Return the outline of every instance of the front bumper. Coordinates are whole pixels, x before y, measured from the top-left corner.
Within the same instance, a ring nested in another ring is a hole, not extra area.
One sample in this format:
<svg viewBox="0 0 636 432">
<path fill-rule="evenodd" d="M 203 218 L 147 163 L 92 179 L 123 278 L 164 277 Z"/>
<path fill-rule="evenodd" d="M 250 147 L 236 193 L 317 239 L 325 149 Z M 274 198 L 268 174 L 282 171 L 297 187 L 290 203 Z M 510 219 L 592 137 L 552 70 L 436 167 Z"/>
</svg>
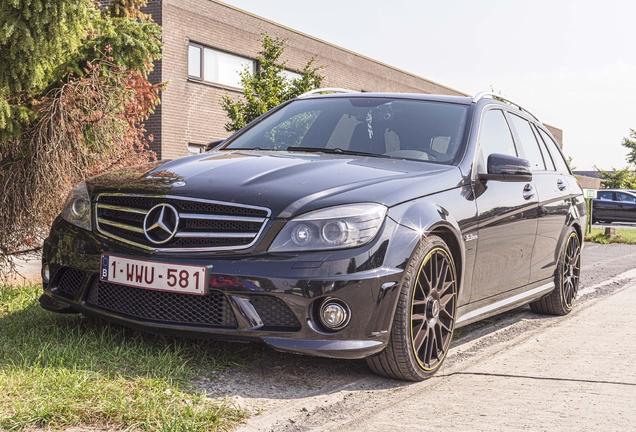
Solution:
<svg viewBox="0 0 636 432">
<path fill-rule="evenodd" d="M 312 253 L 274 256 L 265 254 L 226 257 L 180 254 L 169 256 L 144 254 L 101 239 L 58 219 L 45 243 L 43 261 L 50 266 L 51 280 L 44 284 L 44 292 L 40 300 L 42 307 L 55 312 L 79 312 L 138 329 L 167 335 L 232 340 L 261 341 L 280 351 L 339 358 L 364 358 L 382 351 L 387 343 L 398 297 L 402 272 L 401 265 L 408 257 L 403 246 L 413 243 L 411 230 L 402 228 L 404 240 L 398 243 L 403 251 L 390 258 L 389 237 L 395 237 L 397 225 L 388 219 L 382 234 L 366 247 L 328 253 Z M 206 296 L 159 292 L 101 282 L 99 276 L 101 254 L 105 252 L 181 264 L 205 265 L 208 269 L 210 282 Z M 343 301 L 348 305 L 351 315 L 350 323 L 342 331 L 330 332 L 321 326 L 317 315 L 320 304 L 327 298 Z"/>
</svg>

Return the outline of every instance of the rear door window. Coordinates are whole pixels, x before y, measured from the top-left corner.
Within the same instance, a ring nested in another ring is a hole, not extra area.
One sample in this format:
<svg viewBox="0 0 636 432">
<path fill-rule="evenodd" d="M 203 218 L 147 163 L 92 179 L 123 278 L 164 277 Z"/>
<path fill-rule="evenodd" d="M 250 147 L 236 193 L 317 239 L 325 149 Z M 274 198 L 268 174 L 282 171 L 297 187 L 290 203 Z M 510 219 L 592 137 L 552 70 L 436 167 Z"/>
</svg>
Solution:
<svg viewBox="0 0 636 432">
<path fill-rule="evenodd" d="M 618 202 L 619 201 L 623 202 L 636 203 L 636 197 L 635 197 L 632 195 L 624 193 L 617 193 Z"/>
<path fill-rule="evenodd" d="M 539 128 L 538 127 L 539 133 L 545 144 L 548 148 L 556 167 L 556 170 L 565 173 L 570 173 L 569 168 L 563 156 L 556 143 L 546 132 Z"/>
<path fill-rule="evenodd" d="M 540 148 L 531 127 L 530 123 L 526 120 L 514 114 L 510 114 L 510 118 L 513 125 L 521 142 L 520 143 L 523 149 L 525 157 L 530 163 L 531 169 L 534 171 L 545 170 L 546 168 Z"/>
<path fill-rule="evenodd" d="M 544 161 L 546 165 L 546 170 L 555 171 L 556 167 L 553 160 L 551 155 L 546 145 L 543 140 L 539 135 L 538 128 L 534 125 L 533 130 L 537 139 L 540 148 L 543 155 Z"/>
</svg>

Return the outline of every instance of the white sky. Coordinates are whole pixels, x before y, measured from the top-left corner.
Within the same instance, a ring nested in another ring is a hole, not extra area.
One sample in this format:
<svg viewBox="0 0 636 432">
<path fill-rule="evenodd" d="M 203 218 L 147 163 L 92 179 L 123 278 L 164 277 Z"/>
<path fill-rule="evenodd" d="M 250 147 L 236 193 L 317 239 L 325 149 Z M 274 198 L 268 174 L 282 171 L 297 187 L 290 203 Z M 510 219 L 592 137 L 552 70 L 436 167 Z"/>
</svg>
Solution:
<svg viewBox="0 0 636 432">
<path fill-rule="evenodd" d="M 573 164 L 578 170 L 605 169 L 625 167 L 627 150 L 619 144 L 636 126 L 636 0 L 435 0 L 319 0 L 222 0 L 229 4 L 326 41 L 469 94 L 492 88 L 526 108 L 544 122 L 564 130 L 564 153 L 574 158 Z"/>
</svg>

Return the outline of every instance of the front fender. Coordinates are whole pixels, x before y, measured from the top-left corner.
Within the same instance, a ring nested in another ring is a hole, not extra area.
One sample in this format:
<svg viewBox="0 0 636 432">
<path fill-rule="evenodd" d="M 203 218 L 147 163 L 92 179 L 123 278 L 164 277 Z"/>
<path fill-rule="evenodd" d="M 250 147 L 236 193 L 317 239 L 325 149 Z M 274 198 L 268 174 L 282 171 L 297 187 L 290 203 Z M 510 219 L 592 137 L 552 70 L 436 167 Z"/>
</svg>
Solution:
<svg viewBox="0 0 636 432">
<path fill-rule="evenodd" d="M 399 206 L 391 208 L 388 216 L 397 223 L 399 227 L 406 228 L 405 233 L 396 228 L 396 234 L 400 234 L 401 238 L 397 241 L 391 240 L 390 244 L 403 248 L 404 252 L 408 251 L 409 259 L 420 239 L 424 236 L 435 234 L 440 236 L 447 244 L 451 250 L 460 282 L 459 287 L 461 292 L 461 283 L 464 279 L 465 247 L 459 223 L 451 213 L 442 205 L 425 199 L 415 201 L 406 203 Z"/>
</svg>

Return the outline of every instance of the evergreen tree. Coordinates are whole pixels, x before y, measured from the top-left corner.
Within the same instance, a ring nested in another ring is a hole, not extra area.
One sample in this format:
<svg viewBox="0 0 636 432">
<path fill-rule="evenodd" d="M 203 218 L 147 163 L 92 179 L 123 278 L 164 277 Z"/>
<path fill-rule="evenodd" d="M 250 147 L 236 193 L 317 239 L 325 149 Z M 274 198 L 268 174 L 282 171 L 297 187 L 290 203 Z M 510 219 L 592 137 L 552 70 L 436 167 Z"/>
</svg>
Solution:
<svg viewBox="0 0 636 432">
<path fill-rule="evenodd" d="M 636 174 L 630 166 L 619 170 L 613 169 L 613 171 L 606 171 L 596 168 L 599 172 L 603 188 L 614 189 L 636 189 Z"/>
<path fill-rule="evenodd" d="M 67 59 L 68 54 L 77 48 L 85 38 L 87 29 L 91 29 L 91 22 L 98 14 L 91 0 L 3 0 L 0 4 L 0 140 L 18 136 L 24 128 L 29 125 L 34 116 L 28 100 L 48 86 L 53 70 Z"/>
<path fill-rule="evenodd" d="M 627 162 L 633 165 L 636 165 L 636 130 L 632 129 L 631 128 L 629 137 L 625 137 L 622 142 L 622 146 L 626 147 L 629 151 L 627 158 Z"/>
<path fill-rule="evenodd" d="M 161 28 L 138 9 L 146 0 L 114 0 L 108 9 L 100 11 L 92 0 L 1 0 L 0 5 L 0 191 L 0 280 L 12 269 L 13 255 L 38 249 L 53 219 L 59 212 L 69 189 L 83 178 L 114 168 L 145 162 L 153 158 L 142 123 L 159 103 L 159 92 L 162 86 L 150 84 L 146 78 L 161 50 Z"/>
</svg>

